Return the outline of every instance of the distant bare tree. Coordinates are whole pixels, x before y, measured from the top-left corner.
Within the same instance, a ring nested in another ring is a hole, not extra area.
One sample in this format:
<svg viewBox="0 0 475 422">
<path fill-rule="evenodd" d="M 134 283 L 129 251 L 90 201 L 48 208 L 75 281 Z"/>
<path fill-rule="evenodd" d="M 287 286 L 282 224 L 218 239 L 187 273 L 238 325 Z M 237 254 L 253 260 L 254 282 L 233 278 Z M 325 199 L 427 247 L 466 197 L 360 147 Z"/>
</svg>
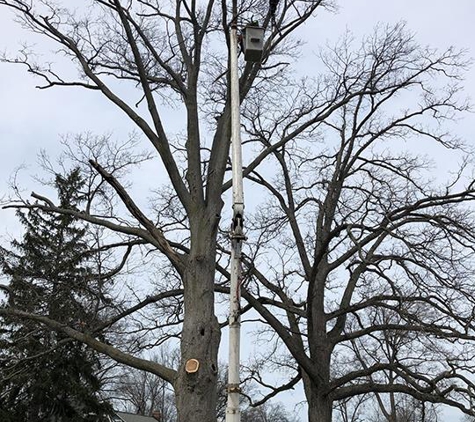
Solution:
<svg viewBox="0 0 475 422">
<path fill-rule="evenodd" d="M 333 419 L 338 422 L 368 422 L 368 408 L 372 401 L 366 395 L 361 395 L 337 402 L 334 406 Z"/>
<path fill-rule="evenodd" d="M 115 369 L 116 376 L 109 381 L 109 386 L 108 390 L 117 410 L 121 410 L 140 415 L 151 416 L 156 412 L 161 415 L 162 420 L 166 422 L 173 422 L 177 420 L 176 408 L 173 390 L 170 384 L 158 377 L 154 376 L 148 372 L 129 367 L 119 366 Z M 151 361 L 158 362 L 165 362 L 171 367 L 176 367 L 179 360 L 178 350 L 172 350 L 162 347 L 159 354 L 155 354 L 151 357 Z"/>
<path fill-rule="evenodd" d="M 417 399 L 394 391 L 387 393 L 375 393 L 373 399 L 375 410 L 371 420 L 375 422 L 437 422 L 439 415 L 437 404 Z M 356 340 L 351 343 L 357 361 L 361 367 L 366 368 L 377 362 L 389 362 L 393 364 L 407 359 L 410 355 L 410 351 L 417 349 L 417 340 L 405 331 L 387 329 L 382 334 L 382 341 L 376 345 L 369 341 L 364 343 Z M 390 369 L 382 374 L 385 383 L 392 385 L 400 383 L 405 384 L 406 380 L 396 371 Z M 379 323 L 388 325 L 395 322 L 395 315 L 389 316 L 385 310 L 381 308 L 378 318 Z M 368 381 L 377 383 L 382 381 L 371 374 L 368 377 Z"/>
<path fill-rule="evenodd" d="M 367 419 L 368 421 L 375 422 L 427 422 L 431 421 L 436 422 L 440 420 L 437 408 L 432 404 L 419 401 L 411 397 L 395 394 L 397 393 L 390 393 L 386 404 L 380 396 L 378 399 L 378 406 L 375 412 L 375 415 Z"/>
<path fill-rule="evenodd" d="M 266 403 L 258 407 L 244 409 L 242 413 L 241 421 L 244 422 L 299 422 L 299 420 L 296 416 L 291 414 L 289 410 L 286 410 L 282 404 L 276 404 Z"/>
</svg>

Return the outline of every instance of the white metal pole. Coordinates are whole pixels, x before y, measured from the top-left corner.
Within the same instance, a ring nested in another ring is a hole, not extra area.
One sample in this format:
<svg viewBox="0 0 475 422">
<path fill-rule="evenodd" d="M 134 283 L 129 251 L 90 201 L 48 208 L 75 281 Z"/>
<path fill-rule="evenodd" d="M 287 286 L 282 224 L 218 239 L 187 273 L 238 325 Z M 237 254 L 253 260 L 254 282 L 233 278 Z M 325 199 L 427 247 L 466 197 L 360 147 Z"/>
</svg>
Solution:
<svg viewBox="0 0 475 422">
<path fill-rule="evenodd" d="M 240 129 L 240 107 L 239 84 L 237 56 L 237 25 L 236 0 L 233 0 L 233 21 L 231 26 L 230 43 L 230 71 L 231 121 L 232 163 L 233 218 L 230 235 L 231 241 L 231 270 L 230 293 L 229 338 L 228 398 L 226 412 L 226 422 L 240 422 L 240 378 L 239 374 L 240 364 L 240 293 L 241 271 L 241 253 L 242 243 L 245 239 L 243 231 L 244 202 L 243 197 L 242 160 Z"/>
</svg>

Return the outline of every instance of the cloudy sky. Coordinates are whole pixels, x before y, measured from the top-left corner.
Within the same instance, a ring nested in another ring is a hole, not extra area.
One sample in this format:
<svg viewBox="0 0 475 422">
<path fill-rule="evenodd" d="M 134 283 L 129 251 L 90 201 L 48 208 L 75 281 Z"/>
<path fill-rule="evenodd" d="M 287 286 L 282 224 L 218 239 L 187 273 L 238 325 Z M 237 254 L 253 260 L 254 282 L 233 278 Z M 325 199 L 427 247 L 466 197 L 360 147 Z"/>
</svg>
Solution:
<svg viewBox="0 0 475 422">
<path fill-rule="evenodd" d="M 111 132 L 119 136 L 131 129 L 126 119 L 97 93 L 72 88 L 49 90 L 39 90 L 34 88 L 38 82 L 21 67 L 0 63 L 0 198 L 8 193 L 8 180 L 17 167 L 23 165 L 29 168 L 21 180 L 27 192 L 33 187 L 26 175 L 35 174 L 36 156 L 42 148 L 54 156 L 59 152 L 59 135 L 89 131 L 99 134 Z M 359 36 L 370 32 L 377 23 L 395 23 L 404 19 L 421 44 L 427 44 L 443 49 L 453 45 L 468 50 L 470 56 L 475 57 L 475 0 L 454 0 L 450 2 L 441 0 L 400 0 L 396 1 L 374 0 L 339 0 L 339 12 L 334 14 L 323 12 L 304 28 L 303 36 L 307 41 L 301 71 L 311 73 L 312 58 L 325 43 L 334 41 L 347 29 Z M 21 30 L 4 8 L 0 8 L 0 50 L 14 53 L 22 42 L 34 44 L 39 51 L 47 51 L 50 47 L 41 39 L 33 37 Z M 18 229 L 11 211 L 0 211 L 0 234 L 16 233 Z M 471 141 L 475 120 L 474 116 L 468 116 L 456 127 L 460 135 Z M 467 95 L 471 96 L 475 90 L 475 69 L 467 73 L 465 84 Z M 447 419 L 456 420 L 454 413 L 447 413 Z"/>
</svg>

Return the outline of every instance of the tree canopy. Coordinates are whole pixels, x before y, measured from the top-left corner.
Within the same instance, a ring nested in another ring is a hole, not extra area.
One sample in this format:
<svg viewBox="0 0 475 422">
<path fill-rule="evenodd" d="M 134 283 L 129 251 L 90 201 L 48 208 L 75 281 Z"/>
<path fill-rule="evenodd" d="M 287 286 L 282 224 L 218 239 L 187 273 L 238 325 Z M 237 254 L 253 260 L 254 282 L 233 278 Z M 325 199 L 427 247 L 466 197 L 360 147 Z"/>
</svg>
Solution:
<svg viewBox="0 0 475 422">
<path fill-rule="evenodd" d="M 299 55 L 298 29 L 332 2 L 291 0 L 269 6 L 268 1 L 239 2 L 239 26 L 257 19 L 267 32 L 261 63 L 240 63 L 239 77 L 244 153 L 244 173 L 254 202 L 247 216 L 248 244 L 243 256 L 244 275 L 241 286 L 243 318 L 255 323 L 260 336 L 270 347 L 245 376 L 268 390 L 260 404 L 282 391 L 303 382 L 310 422 L 330 422 L 335 406 L 373 396 L 374 400 L 402 394 L 423 403 L 442 403 L 472 414 L 473 372 L 474 249 L 472 148 L 454 135 L 449 123 L 469 109 L 461 83 L 468 61 L 456 48 L 439 51 L 419 45 L 405 25 L 380 26 L 359 44 L 347 36 L 320 54 L 313 74 L 300 77 L 288 59 Z M 230 106 L 227 68 L 231 11 L 227 2 L 178 0 L 169 2 L 101 0 L 87 2 L 88 8 L 74 10 L 48 2 L 0 0 L 0 6 L 12 9 L 24 27 L 48 39 L 76 66 L 79 77 L 58 71 L 48 60 L 39 61 L 25 48 L 17 57 L 4 57 L 4 61 L 23 65 L 43 82 L 42 88 L 80 88 L 102 95 L 134 125 L 151 154 L 140 155 L 134 143 L 116 145 L 108 138 L 78 135 L 76 146 L 66 143 L 70 161 L 78 165 L 85 181 L 81 206 L 74 209 L 40 194 L 10 202 L 5 206 L 54 215 L 58 219 L 74 218 L 112 233 L 104 247 L 118 249 L 123 264 L 135 254 L 158 263 L 147 291 L 134 279 L 130 299 L 114 309 L 105 321 L 89 321 L 88 331 L 38 309 L 27 309 L 10 302 L 0 310 L 0 315 L 38 323 L 126 365 L 149 372 L 169 383 L 174 389 L 179 421 L 216 422 L 220 333 L 227 324 L 216 303 L 229 293 L 229 258 L 228 221 L 220 221 L 229 187 Z M 133 354 L 126 346 L 129 333 L 139 335 L 141 347 L 150 348 L 178 338 L 181 359 L 177 368 Z M 154 194 L 150 208 L 135 196 L 124 171 L 151 156 L 159 161 L 149 182 Z M 448 172 L 434 176 L 429 159 L 436 150 L 456 163 Z M 276 386 L 265 378 L 268 366 L 287 368 L 288 381 Z M 129 331 L 109 340 L 101 336 L 102 330 L 128 322 Z M 184 124 L 177 134 L 167 124 L 166 110 L 172 108 Z M 199 371 L 189 374 L 184 366 L 191 358 L 200 361 Z"/>
</svg>

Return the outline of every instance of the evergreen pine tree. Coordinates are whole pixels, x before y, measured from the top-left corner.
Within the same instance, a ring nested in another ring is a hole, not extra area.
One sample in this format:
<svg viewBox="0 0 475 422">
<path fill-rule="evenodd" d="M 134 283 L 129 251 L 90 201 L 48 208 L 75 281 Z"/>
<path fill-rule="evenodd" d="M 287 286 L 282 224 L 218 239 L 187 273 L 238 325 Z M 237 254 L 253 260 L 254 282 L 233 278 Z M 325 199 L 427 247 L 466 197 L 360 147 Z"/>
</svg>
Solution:
<svg viewBox="0 0 475 422">
<path fill-rule="evenodd" d="M 41 421 L 70 422 L 89 420 L 87 415 L 95 415 L 94 420 L 101 421 L 110 411 L 110 406 L 99 398 L 101 383 L 99 375 L 100 363 L 96 355 L 81 344 L 29 320 L 8 317 L 1 321 L 0 336 L 0 422 L 37 422 Z M 26 213 L 17 212 L 25 231 L 22 241 L 13 241 L 11 251 L 2 250 L 0 256 L 3 272 L 9 279 L 10 292 L 7 303 L 1 306 L 11 306 L 27 312 L 46 316 L 83 331 L 94 325 L 100 316 L 97 310 L 102 293 L 103 282 L 95 275 L 87 240 L 87 228 L 68 215 L 52 215 L 33 208 Z M 61 208 L 76 209 L 81 202 L 80 191 L 83 184 L 79 170 L 75 169 L 65 177 L 57 175 L 55 181 Z"/>
</svg>

